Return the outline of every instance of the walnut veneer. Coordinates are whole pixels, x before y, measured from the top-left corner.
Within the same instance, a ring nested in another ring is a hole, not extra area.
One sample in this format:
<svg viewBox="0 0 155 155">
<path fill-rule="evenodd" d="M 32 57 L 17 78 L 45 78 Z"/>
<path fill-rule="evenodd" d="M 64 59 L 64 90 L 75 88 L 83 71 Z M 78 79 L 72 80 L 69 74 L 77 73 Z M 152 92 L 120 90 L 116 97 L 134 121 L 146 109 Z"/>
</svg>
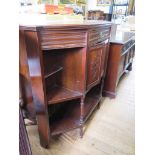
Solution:
<svg viewBox="0 0 155 155">
<path fill-rule="evenodd" d="M 91 21 L 84 21 L 81 23 L 56 23 L 49 21 L 36 24 L 29 22 L 20 24 L 20 74 L 23 78 L 23 88 L 28 90 L 24 94 L 26 99 L 28 98 L 26 106 L 32 104 L 32 97 L 37 119 L 40 142 L 43 147 L 48 147 L 51 136 L 57 135 L 75 128 L 80 128 L 80 135 L 83 136 L 83 125 L 92 112 L 99 104 L 102 97 L 103 79 L 104 81 L 107 60 L 110 34 L 111 28 L 111 22 Z"/>
</svg>

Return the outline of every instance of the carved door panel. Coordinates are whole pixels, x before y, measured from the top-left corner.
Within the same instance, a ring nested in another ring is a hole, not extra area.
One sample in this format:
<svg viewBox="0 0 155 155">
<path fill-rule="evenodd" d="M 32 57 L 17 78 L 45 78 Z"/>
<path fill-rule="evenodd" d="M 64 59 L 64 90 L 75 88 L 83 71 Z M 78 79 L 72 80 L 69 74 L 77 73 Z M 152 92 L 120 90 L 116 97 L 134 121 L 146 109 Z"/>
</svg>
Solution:
<svg viewBox="0 0 155 155">
<path fill-rule="evenodd" d="M 104 76 L 105 76 L 107 64 L 108 57 L 109 51 L 109 44 L 108 43 L 104 45 L 103 46 L 102 51 L 101 64 L 101 77 Z"/>
<path fill-rule="evenodd" d="M 103 46 L 96 46 L 96 47 L 92 49 L 88 52 L 87 67 L 87 89 L 88 89 L 93 86 L 98 82 L 99 82 L 101 75 L 101 68 L 100 70 L 101 66 L 102 52 L 102 50 Z"/>
</svg>

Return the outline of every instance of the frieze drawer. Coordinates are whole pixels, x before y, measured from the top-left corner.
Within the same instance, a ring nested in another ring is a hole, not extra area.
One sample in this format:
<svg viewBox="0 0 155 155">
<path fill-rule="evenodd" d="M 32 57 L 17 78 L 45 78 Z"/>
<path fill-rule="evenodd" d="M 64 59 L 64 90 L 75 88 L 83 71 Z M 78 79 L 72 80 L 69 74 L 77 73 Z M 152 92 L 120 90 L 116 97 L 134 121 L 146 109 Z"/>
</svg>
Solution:
<svg viewBox="0 0 155 155">
<path fill-rule="evenodd" d="M 79 30 L 71 31 L 53 31 L 43 30 L 45 31 L 41 31 L 40 34 L 41 46 L 42 50 L 56 49 L 65 48 L 84 47 L 86 46 L 86 32 L 84 31 L 77 31 Z"/>
<path fill-rule="evenodd" d="M 89 47 L 90 47 L 94 46 L 98 44 L 102 44 L 104 41 L 110 37 L 110 28 L 104 28 L 100 29 L 94 29 L 89 32 L 89 38 L 88 36 L 89 43 Z"/>
</svg>

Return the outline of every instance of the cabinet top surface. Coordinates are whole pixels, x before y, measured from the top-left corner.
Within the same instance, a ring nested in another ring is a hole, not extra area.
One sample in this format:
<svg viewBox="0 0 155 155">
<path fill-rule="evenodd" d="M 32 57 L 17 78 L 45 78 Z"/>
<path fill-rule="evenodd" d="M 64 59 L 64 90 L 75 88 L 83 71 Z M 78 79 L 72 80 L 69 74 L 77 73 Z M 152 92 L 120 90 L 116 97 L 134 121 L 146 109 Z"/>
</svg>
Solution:
<svg viewBox="0 0 155 155">
<path fill-rule="evenodd" d="M 116 31 L 116 33 L 113 33 L 111 34 L 110 43 L 124 44 L 129 41 L 129 40 L 134 39 L 135 33 L 133 32 L 128 32 L 120 31 Z"/>
<path fill-rule="evenodd" d="M 87 28 L 85 29 L 92 27 L 105 25 L 103 26 L 111 26 L 111 22 L 106 21 L 92 20 L 74 20 L 65 20 L 67 19 L 61 20 L 56 20 L 48 19 L 46 14 L 20 14 L 19 17 L 19 23 L 20 29 L 25 29 L 29 28 L 29 29 L 46 28 L 74 28 L 78 29 Z"/>
</svg>

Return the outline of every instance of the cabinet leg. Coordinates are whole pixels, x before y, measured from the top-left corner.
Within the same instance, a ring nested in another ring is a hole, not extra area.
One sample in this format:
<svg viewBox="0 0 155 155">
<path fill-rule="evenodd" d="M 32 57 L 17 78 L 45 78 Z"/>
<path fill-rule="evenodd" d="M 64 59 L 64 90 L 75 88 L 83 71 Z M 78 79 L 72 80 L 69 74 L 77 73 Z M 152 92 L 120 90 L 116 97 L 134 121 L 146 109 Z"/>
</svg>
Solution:
<svg viewBox="0 0 155 155">
<path fill-rule="evenodd" d="M 44 148 L 48 148 L 49 147 L 50 137 L 49 129 L 48 125 L 48 121 L 45 115 L 41 114 L 39 114 L 38 116 L 37 114 L 37 118 L 38 122 L 37 120 L 38 125 L 38 129 L 40 141 L 40 145 Z"/>
<path fill-rule="evenodd" d="M 85 97 L 84 95 L 81 99 L 80 106 L 80 112 L 81 110 L 80 117 L 80 136 L 82 139 L 83 135 L 83 127 L 84 119 L 83 121 L 84 111 L 84 101 Z"/>
</svg>

